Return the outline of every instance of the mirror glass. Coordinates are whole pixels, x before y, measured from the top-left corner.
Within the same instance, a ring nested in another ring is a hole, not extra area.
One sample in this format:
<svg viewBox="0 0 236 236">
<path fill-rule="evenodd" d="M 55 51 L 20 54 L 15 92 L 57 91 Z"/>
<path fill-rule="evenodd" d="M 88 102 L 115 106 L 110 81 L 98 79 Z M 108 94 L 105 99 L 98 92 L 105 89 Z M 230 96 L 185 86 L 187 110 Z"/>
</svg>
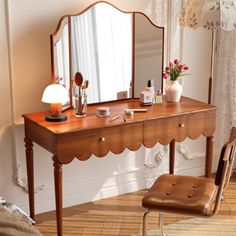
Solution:
<svg viewBox="0 0 236 236">
<path fill-rule="evenodd" d="M 100 2 L 87 9 L 81 13 L 76 15 L 64 17 L 59 23 L 57 31 L 51 36 L 52 60 L 52 72 L 53 82 L 57 82 L 65 85 L 70 95 L 71 100 L 68 105 L 72 105 L 73 96 L 77 93 L 73 80 L 76 73 L 79 72 L 83 75 L 84 80 L 89 80 L 88 92 L 88 103 L 96 103 L 121 99 L 139 97 L 140 92 L 145 89 L 147 80 L 152 79 L 156 88 L 162 88 L 163 48 L 163 40 L 164 28 L 159 28 L 152 23 L 144 14 L 140 13 L 130 12 L 126 13 L 119 10 L 108 3 Z"/>
<path fill-rule="evenodd" d="M 133 32 L 132 13 L 125 14 L 108 4 L 101 3 L 94 6 L 82 14 L 80 15 L 71 17 L 71 37 L 72 59 L 72 75 L 75 75 L 76 72 L 80 72 L 85 79 L 89 80 L 88 94 L 88 103 L 94 103 L 106 101 L 116 100 L 119 95 L 123 91 L 128 92 L 127 97 L 123 98 L 133 97 L 129 92 L 129 88 L 132 81 L 132 42 Z"/>
<path fill-rule="evenodd" d="M 55 82 L 64 85 L 69 92 L 70 88 L 70 78 L 69 47 L 69 30 L 68 17 L 62 17 L 59 23 L 58 29 L 56 31 L 51 37 L 51 40 L 53 47 L 51 47 L 52 51 L 52 75 Z"/>
<path fill-rule="evenodd" d="M 152 80 L 154 85 L 155 90 L 162 89 L 162 79 L 163 57 L 162 53 L 163 47 L 162 49 L 163 43 L 163 30 L 158 28 L 154 25 L 151 22 L 145 15 L 136 13 L 134 14 L 135 24 L 135 49 L 134 56 L 135 54 L 134 65 L 134 97 L 138 98 L 140 93 L 146 86 L 148 80 Z"/>
</svg>

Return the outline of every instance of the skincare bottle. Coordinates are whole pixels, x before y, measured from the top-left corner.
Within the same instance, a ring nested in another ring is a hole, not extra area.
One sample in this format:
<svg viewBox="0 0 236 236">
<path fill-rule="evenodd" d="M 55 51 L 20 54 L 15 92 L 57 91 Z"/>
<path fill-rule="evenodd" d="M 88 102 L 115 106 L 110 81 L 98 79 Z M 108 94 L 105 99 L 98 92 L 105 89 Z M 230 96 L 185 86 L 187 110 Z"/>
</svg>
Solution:
<svg viewBox="0 0 236 236">
<path fill-rule="evenodd" d="M 158 89 L 155 96 L 155 103 L 159 103 L 158 104 L 162 103 L 162 94 L 160 89 Z"/>
<path fill-rule="evenodd" d="M 146 91 L 150 92 L 151 95 L 152 103 L 155 103 L 155 98 L 154 87 L 153 80 L 148 80 L 147 87 L 146 86 Z"/>
<path fill-rule="evenodd" d="M 140 104 L 144 106 L 151 105 L 152 105 L 152 93 L 151 95 L 150 91 L 145 90 L 141 92 L 140 95 Z"/>
</svg>

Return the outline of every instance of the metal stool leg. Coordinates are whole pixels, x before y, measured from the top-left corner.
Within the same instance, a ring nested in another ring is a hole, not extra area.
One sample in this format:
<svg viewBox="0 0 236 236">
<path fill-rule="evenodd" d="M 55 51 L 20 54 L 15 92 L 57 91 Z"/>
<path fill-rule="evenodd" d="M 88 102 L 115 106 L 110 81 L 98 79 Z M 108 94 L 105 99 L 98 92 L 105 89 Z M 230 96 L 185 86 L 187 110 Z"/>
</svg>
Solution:
<svg viewBox="0 0 236 236">
<path fill-rule="evenodd" d="M 160 234 L 162 236 L 166 236 L 163 231 L 164 221 L 164 215 L 165 214 L 161 213 L 159 215 L 159 220 Z"/>
<path fill-rule="evenodd" d="M 150 214 L 151 210 L 147 210 L 144 214 L 143 216 L 142 229 L 142 236 L 147 236 L 146 228 L 147 220 L 147 216 L 149 212 Z"/>
</svg>

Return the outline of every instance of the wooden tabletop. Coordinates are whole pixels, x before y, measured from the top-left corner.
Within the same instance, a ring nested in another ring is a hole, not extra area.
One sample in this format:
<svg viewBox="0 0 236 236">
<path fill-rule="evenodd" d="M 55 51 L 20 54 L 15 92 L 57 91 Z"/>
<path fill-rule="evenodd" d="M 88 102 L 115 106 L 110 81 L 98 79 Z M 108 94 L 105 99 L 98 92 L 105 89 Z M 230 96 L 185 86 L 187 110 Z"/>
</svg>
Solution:
<svg viewBox="0 0 236 236">
<path fill-rule="evenodd" d="M 123 117 L 124 109 L 129 108 L 135 109 L 140 108 L 145 108 L 149 111 L 140 113 L 135 113 L 132 117 L 128 115 L 126 116 L 127 120 L 126 123 L 132 123 L 139 122 L 143 120 L 149 120 L 161 118 L 181 115 L 215 109 L 217 108 L 213 105 L 211 105 L 196 100 L 185 97 L 182 97 L 180 103 L 170 103 L 164 100 L 162 104 L 154 104 L 151 106 L 141 106 L 138 99 L 116 101 L 114 102 L 109 102 L 101 104 L 89 105 L 88 110 L 87 116 L 83 118 L 78 118 L 74 116 L 74 110 L 71 108 L 64 112 L 68 118 L 65 122 L 49 122 L 45 120 L 45 116 L 49 113 L 48 111 L 44 112 L 39 112 L 35 113 L 25 114 L 23 116 L 26 120 L 30 120 L 34 122 L 48 130 L 54 133 L 76 132 L 80 130 L 86 130 L 99 128 L 104 127 L 116 126 L 124 123 Z M 110 107 L 110 117 L 104 118 L 96 116 L 96 108 L 99 106 L 105 106 Z M 119 115 L 121 116 L 119 118 L 111 122 L 108 121 L 113 117 Z"/>
</svg>

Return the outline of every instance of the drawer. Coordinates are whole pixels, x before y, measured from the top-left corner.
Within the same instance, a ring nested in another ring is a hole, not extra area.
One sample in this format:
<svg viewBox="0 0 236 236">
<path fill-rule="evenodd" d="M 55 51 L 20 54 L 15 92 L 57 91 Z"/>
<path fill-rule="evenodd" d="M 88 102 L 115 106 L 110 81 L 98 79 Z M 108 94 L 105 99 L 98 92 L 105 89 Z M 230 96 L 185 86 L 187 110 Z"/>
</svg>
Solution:
<svg viewBox="0 0 236 236">
<path fill-rule="evenodd" d="M 201 134 L 205 136 L 209 136 L 213 135 L 215 127 L 215 110 L 211 111 L 201 112 L 196 113 L 192 113 L 178 116 L 170 117 L 165 118 L 165 117 L 159 119 L 146 121 L 144 124 L 144 145 L 147 147 L 152 147 L 158 142 L 164 145 L 169 144 L 173 139 L 178 142 L 182 141 L 187 137 L 194 139 L 198 138 Z"/>
<path fill-rule="evenodd" d="M 90 130 L 82 131 L 74 133 L 69 133 L 58 137 L 58 141 L 56 153 L 61 163 L 66 163 L 71 161 L 75 156 L 80 160 L 85 160 L 89 158 L 93 154 L 98 157 L 102 157 L 106 155 L 110 151 L 116 154 L 123 152 L 127 148 L 134 151 L 138 149 L 142 145 L 143 137 L 143 127 L 142 123 L 136 123 L 134 124 L 124 124 L 121 126 L 106 127 L 99 129 Z"/>
</svg>

